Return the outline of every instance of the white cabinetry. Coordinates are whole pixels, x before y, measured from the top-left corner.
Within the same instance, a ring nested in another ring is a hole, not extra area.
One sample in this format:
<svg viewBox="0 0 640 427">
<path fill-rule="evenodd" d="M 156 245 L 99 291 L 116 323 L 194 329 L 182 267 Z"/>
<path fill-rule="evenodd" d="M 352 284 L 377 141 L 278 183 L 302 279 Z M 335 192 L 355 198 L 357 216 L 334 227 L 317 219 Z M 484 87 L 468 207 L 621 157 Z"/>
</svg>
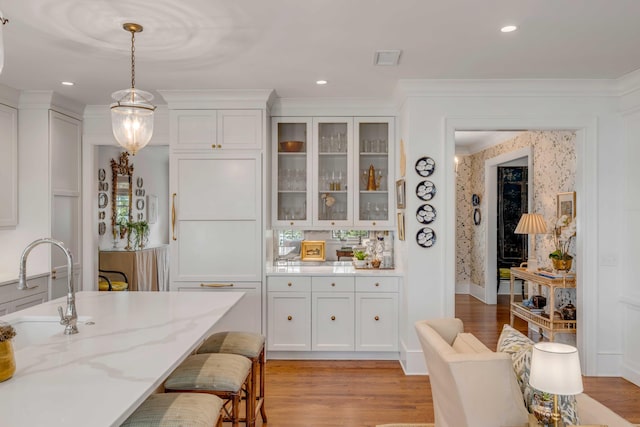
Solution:
<svg viewBox="0 0 640 427">
<path fill-rule="evenodd" d="M 267 308 L 268 314 L 268 324 L 267 347 L 271 351 L 355 352 L 398 352 L 398 277 L 357 276 L 315 276 L 291 275 L 289 276 L 269 276 L 267 288 L 268 298 Z"/>
<path fill-rule="evenodd" d="M 0 134 L 3 136 L 0 139 L 0 176 L 2 179 L 2 184 L 0 187 L 0 228 L 4 228 L 15 227 L 18 223 L 18 154 L 17 109 L 1 104 L 0 105 Z"/>
<path fill-rule="evenodd" d="M 353 226 L 370 229 L 387 229 L 394 226 L 392 189 L 394 119 L 390 117 L 317 117 L 313 118 L 273 117 L 272 124 L 274 152 L 273 159 L 273 223 L 274 227 L 315 228 L 320 229 L 349 227 Z M 287 141 L 298 141 L 302 143 L 296 151 L 288 151 L 280 144 Z"/>
<path fill-rule="evenodd" d="M 311 277 L 297 277 L 269 277 L 268 282 L 268 301 L 267 305 L 268 317 L 268 328 L 267 338 L 269 350 L 280 351 L 311 351 Z"/>
<path fill-rule="evenodd" d="M 264 139 L 263 109 L 172 109 L 169 99 L 171 130 L 170 178 L 171 206 L 170 242 L 171 250 L 170 289 L 182 291 L 240 291 L 246 294 L 217 326 L 217 329 L 240 330 L 262 333 L 263 229 L 263 203 L 264 197 L 262 148 Z"/>
<path fill-rule="evenodd" d="M 27 308 L 44 302 L 48 300 L 48 279 L 47 275 L 28 278 L 27 283 L 30 289 L 22 290 L 17 290 L 18 280 L 0 283 L 0 316 Z"/>
</svg>

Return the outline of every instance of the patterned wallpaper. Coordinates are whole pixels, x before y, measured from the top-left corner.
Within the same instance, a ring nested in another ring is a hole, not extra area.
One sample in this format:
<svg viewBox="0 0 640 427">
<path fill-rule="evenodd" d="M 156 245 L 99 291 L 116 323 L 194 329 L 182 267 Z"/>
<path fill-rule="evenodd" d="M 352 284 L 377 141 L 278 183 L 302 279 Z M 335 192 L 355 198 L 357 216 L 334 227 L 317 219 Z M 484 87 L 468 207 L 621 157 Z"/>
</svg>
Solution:
<svg viewBox="0 0 640 427">
<path fill-rule="evenodd" d="M 485 240 L 487 223 L 484 217 L 479 226 L 473 225 L 473 207 L 470 200 L 474 193 L 480 195 L 482 214 L 486 211 L 484 183 L 484 162 L 499 155 L 530 146 L 533 153 L 533 207 L 530 207 L 529 212 L 541 213 L 547 222 L 547 228 L 550 232 L 556 219 L 556 193 L 575 191 L 576 158 L 575 147 L 575 131 L 528 131 L 502 143 L 472 155 L 459 157 L 459 164 L 456 185 L 456 283 L 463 284 L 471 283 L 484 287 Z M 536 253 L 539 266 L 551 266 L 548 254 L 553 251 L 553 243 L 550 235 L 536 235 Z"/>
</svg>

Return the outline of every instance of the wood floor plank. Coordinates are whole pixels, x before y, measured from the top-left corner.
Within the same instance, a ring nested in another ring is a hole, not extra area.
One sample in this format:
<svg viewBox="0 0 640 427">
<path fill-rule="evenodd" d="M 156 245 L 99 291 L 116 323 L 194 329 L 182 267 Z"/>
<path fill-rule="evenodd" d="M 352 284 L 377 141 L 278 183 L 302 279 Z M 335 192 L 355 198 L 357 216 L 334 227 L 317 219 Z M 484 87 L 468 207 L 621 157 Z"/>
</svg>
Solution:
<svg viewBox="0 0 640 427">
<path fill-rule="evenodd" d="M 335 426 L 366 427 L 387 423 L 425 423 L 434 422 L 433 403 L 428 376 L 406 376 L 397 361 L 303 361 L 269 360 L 267 364 L 267 389 L 265 403 L 270 427 L 330 427 Z M 456 300 L 456 315 L 463 320 L 466 330 L 473 333 L 491 349 L 495 349 L 502 325 L 509 322 L 508 305 L 502 295 L 497 305 L 489 306 L 468 295 L 457 295 Z M 633 423 L 640 424 L 640 388 L 621 378 L 601 377 L 584 377 L 585 392 Z M 514 326 L 523 332 L 527 331 L 526 323 L 517 319 Z"/>
</svg>

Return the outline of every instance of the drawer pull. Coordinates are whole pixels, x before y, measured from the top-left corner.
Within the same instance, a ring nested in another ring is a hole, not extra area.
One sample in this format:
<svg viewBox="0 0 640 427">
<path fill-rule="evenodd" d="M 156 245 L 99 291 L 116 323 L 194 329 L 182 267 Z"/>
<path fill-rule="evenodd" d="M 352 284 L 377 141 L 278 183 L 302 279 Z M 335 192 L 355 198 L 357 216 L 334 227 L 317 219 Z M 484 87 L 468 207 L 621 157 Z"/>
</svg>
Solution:
<svg viewBox="0 0 640 427">
<path fill-rule="evenodd" d="M 378 282 L 376 282 L 375 285 L 377 287 L 379 287 L 380 286 Z"/>
<path fill-rule="evenodd" d="M 294 224 L 294 222 L 290 222 L 290 225 L 293 226 Z"/>
<path fill-rule="evenodd" d="M 336 317 L 335 319 L 335 316 L 331 316 L 331 320 L 334 321 L 335 321 Z"/>
<path fill-rule="evenodd" d="M 218 288 L 228 287 L 232 287 L 235 285 L 232 283 L 228 284 L 220 283 L 201 283 L 200 285 L 201 287 Z"/>
<path fill-rule="evenodd" d="M 176 218 L 176 214 L 175 199 L 177 195 L 177 193 L 173 193 L 172 196 L 171 220 L 172 226 L 172 240 L 175 241 L 177 240 L 175 233 Z"/>
<path fill-rule="evenodd" d="M 288 282 L 288 286 L 291 287 L 292 285 L 292 283 L 290 282 Z"/>
<path fill-rule="evenodd" d="M 213 149 L 217 148 L 216 147 L 216 144 L 212 144 L 211 147 Z"/>
<path fill-rule="evenodd" d="M 373 222 L 372 225 L 375 226 L 376 226 L 376 222 Z"/>
<path fill-rule="evenodd" d="M 335 225 L 335 222 L 332 221 L 331 224 L 332 226 Z"/>
<path fill-rule="evenodd" d="M 331 286 L 334 287 L 335 287 L 335 283 L 331 283 Z"/>
<path fill-rule="evenodd" d="M 217 148 L 222 148 L 221 144 L 219 144 L 218 143 Z"/>
<path fill-rule="evenodd" d="M 291 321 L 292 320 L 292 316 L 289 315 L 287 318 L 287 320 Z"/>
<path fill-rule="evenodd" d="M 379 321 L 380 317 L 379 319 L 379 316 L 376 316 L 374 317 L 375 321 Z"/>
</svg>

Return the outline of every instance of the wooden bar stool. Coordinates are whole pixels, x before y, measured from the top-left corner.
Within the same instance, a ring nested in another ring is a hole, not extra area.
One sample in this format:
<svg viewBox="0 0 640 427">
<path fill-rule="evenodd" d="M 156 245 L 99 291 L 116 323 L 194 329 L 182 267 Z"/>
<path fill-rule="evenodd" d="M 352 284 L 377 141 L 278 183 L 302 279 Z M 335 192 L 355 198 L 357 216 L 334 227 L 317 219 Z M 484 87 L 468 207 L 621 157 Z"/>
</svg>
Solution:
<svg viewBox="0 0 640 427">
<path fill-rule="evenodd" d="M 256 418 L 259 410 L 264 423 L 268 422 L 264 405 L 265 389 L 265 337 L 259 334 L 246 332 L 232 331 L 216 333 L 207 338 L 203 344 L 196 351 L 197 354 L 208 354 L 213 353 L 236 354 L 249 358 L 252 362 L 252 378 L 253 384 L 252 388 L 254 396 L 252 398 L 255 403 L 255 413 L 254 417 Z M 258 376 L 259 370 L 259 388 L 257 384 Z"/>
<path fill-rule="evenodd" d="M 253 427 L 255 424 L 254 407 L 248 397 L 252 395 L 251 367 L 253 363 L 245 356 L 230 354 L 197 354 L 188 357 L 166 380 L 164 385 L 166 393 L 179 392 L 206 393 L 215 395 L 224 400 L 223 409 L 226 416 L 224 421 L 231 421 L 234 427 L 239 426 L 240 419 L 239 414 L 243 391 L 246 390 L 247 398 L 245 421 L 247 427 Z M 226 406 L 231 405 L 230 411 Z"/>
<path fill-rule="evenodd" d="M 210 395 L 189 393 L 177 393 L 165 394 L 161 393 L 152 395 L 143 402 L 124 422 L 120 427 L 173 427 L 177 426 L 204 427 L 222 427 L 222 413 L 223 401 L 219 397 Z"/>
</svg>

